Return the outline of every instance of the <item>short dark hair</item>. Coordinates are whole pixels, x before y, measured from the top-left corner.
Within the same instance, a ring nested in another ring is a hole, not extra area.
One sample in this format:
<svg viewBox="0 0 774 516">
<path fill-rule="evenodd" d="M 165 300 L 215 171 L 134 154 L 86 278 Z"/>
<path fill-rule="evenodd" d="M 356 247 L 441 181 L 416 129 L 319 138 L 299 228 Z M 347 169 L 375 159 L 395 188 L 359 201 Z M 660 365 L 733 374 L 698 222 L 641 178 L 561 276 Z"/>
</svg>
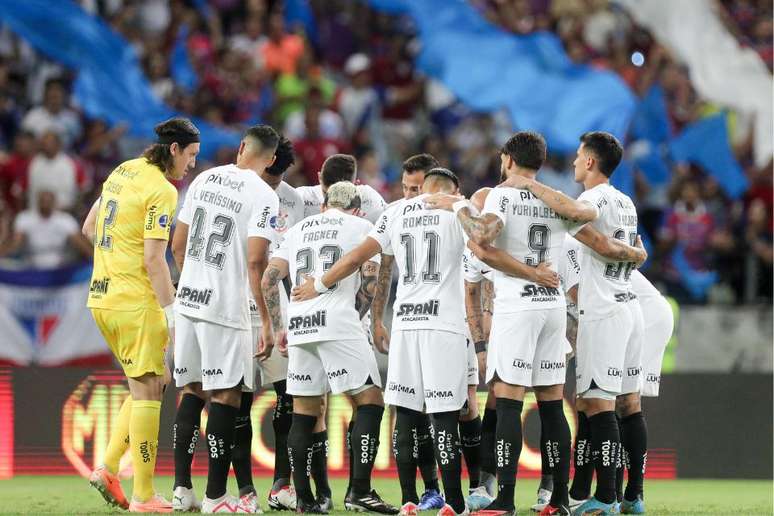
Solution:
<svg viewBox="0 0 774 516">
<path fill-rule="evenodd" d="M 420 171 L 426 172 L 431 169 L 440 166 L 439 162 L 433 155 L 426 153 L 421 153 L 408 158 L 403 162 L 402 167 L 403 172 L 411 174 L 412 173 Z"/>
<path fill-rule="evenodd" d="M 545 140 L 539 133 L 531 131 L 521 131 L 514 134 L 502 147 L 501 153 L 510 156 L 517 166 L 533 170 L 539 170 L 542 166 L 546 159 L 547 153 L 547 148 Z"/>
<path fill-rule="evenodd" d="M 154 131 L 159 139 L 172 137 L 176 135 L 182 135 L 191 139 L 198 139 L 200 133 L 198 129 L 189 119 L 181 117 L 176 117 L 160 123 L 154 127 Z M 173 166 L 173 157 L 170 150 L 171 143 L 155 143 L 144 150 L 142 156 L 150 163 L 158 167 L 164 172 L 171 170 Z"/>
<path fill-rule="evenodd" d="M 356 160 L 352 155 L 346 154 L 333 154 L 327 158 L 323 164 L 320 176 L 320 180 L 323 185 L 329 186 L 341 181 L 354 181 L 357 171 Z"/>
<path fill-rule="evenodd" d="M 599 170 L 606 176 L 610 177 L 621 161 L 623 154 L 623 146 L 613 134 L 601 131 L 585 132 L 579 139 L 585 149 L 591 152 L 597 160 Z"/>
<path fill-rule="evenodd" d="M 432 177 L 440 177 L 445 179 L 453 183 L 455 187 L 459 188 L 459 180 L 456 174 L 450 170 L 446 168 L 442 167 L 435 167 L 425 172 L 425 180 Z"/>
<path fill-rule="evenodd" d="M 283 135 L 280 135 L 278 143 L 275 152 L 275 160 L 273 164 L 265 170 L 271 175 L 278 176 L 283 174 L 295 161 L 295 157 L 292 142 Z"/>
<path fill-rule="evenodd" d="M 255 125 L 248 129 L 245 134 L 245 138 L 251 138 L 259 143 L 261 147 L 261 151 L 268 150 L 275 151 L 281 136 L 270 126 L 266 125 Z"/>
</svg>

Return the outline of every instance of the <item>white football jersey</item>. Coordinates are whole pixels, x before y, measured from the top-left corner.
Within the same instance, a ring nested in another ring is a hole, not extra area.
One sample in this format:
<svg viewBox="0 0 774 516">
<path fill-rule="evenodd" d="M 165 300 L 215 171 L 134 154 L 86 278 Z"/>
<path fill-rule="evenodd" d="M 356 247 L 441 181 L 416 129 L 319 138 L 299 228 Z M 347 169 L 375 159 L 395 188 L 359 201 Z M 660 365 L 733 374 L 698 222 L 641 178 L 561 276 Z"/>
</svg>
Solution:
<svg viewBox="0 0 774 516">
<path fill-rule="evenodd" d="M 454 213 L 447 211 L 426 209 L 424 204 L 425 194 L 414 198 L 401 201 L 382 214 L 376 226 L 369 235 L 379 243 L 383 251 L 389 250 L 394 254 L 398 272 L 398 284 L 393 311 L 392 330 L 433 329 L 462 334 L 466 333 L 464 301 L 462 297 L 462 257 L 465 246 L 462 228 Z"/>
<path fill-rule="evenodd" d="M 563 243 L 562 254 L 559 270 L 559 274 L 563 289 L 565 293 L 567 292 L 579 283 L 580 273 L 580 256 L 582 244 L 573 237 L 567 234 Z"/>
<path fill-rule="evenodd" d="M 290 185 L 282 181 L 275 191 L 279 199 L 279 214 L 272 222 L 272 228 L 276 231 L 277 235 L 275 248 L 279 247 L 286 232 L 293 226 L 304 218 L 304 202 L 300 194 Z"/>
<path fill-rule="evenodd" d="M 485 279 L 489 280 L 493 280 L 493 269 L 487 265 L 474 255 L 472 251 L 466 247 L 463 254 L 463 265 L 464 281 L 472 283 L 478 283 Z"/>
<path fill-rule="evenodd" d="M 275 240 L 270 250 L 270 256 L 281 244 L 287 231 L 298 222 L 303 219 L 303 201 L 300 196 L 292 186 L 282 181 L 275 190 L 279 200 L 279 210 L 278 215 L 270 220 L 270 224 L 275 233 Z M 252 326 L 259 326 L 262 324 L 260 315 L 257 309 L 256 303 L 251 292 L 249 302 L 251 321 Z M 282 285 L 280 285 L 282 302 L 281 307 L 283 315 L 286 316 L 287 296 Z"/>
<path fill-rule="evenodd" d="M 661 292 L 638 270 L 633 270 L 631 277 L 631 282 L 632 290 L 638 299 L 645 299 L 662 296 Z"/>
<path fill-rule="evenodd" d="M 189 187 L 178 219 L 189 225 L 184 263 L 179 282 L 175 307 L 180 314 L 240 329 L 250 329 L 249 299 L 251 295 L 247 271 L 247 238 L 260 237 L 272 242 L 275 235 L 269 220 L 277 216 L 279 202 L 276 194 L 255 172 L 239 168 L 231 164 L 210 169 L 201 173 Z"/>
<path fill-rule="evenodd" d="M 494 214 L 503 222 L 503 228 L 494 242 L 495 247 L 504 250 L 516 259 L 528 265 L 535 266 L 543 262 L 549 262 L 553 271 L 558 272 L 562 246 L 571 222 L 555 212 L 539 199 L 528 191 L 507 187 L 498 187 L 491 190 L 485 202 L 483 214 Z M 500 313 L 511 313 L 524 310 L 547 309 L 565 306 L 564 292 L 560 289 L 540 286 L 527 280 L 508 275 L 500 271 L 495 271 L 494 280 L 495 291 L 494 310 Z"/>
<path fill-rule="evenodd" d="M 356 215 L 366 219 L 374 225 L 386 208 L 386 203 L 381 195 L 374 189 L 368 185 L 364 184 L 358 184 L 357 188 L 361 201 L 361 206 Z M 324 199 L 321 184 L 313 186 L 304 186 L 296 188 L 304 203 L 304 217 L 308 217 L 320 213 Z"/>
<path fill-rule="evenodd" d="M 289 275 L 294 286 L 304 283 L 303 274 L 319 278 L 344 255 L 362 243 L 373 227 L 371 222 L 333 208 L 323 213 L 306 218 L 291 228 L 286 234 L 282 244 L 275 252 L 274 257 L 287 261 L 289 265 Z M 332 340 L 360 338 L 367 339 L 355 305 L 356 294 L 360 284 L 360 275 L 357 271 L 331 287 L 329 291 L 307 301 L 299 302 L 291 301 L 288 306 L 288 345 Z M 378 255 L 371 260 L 380 261 Z"/>
<path fill-rule="evenodd" d="M 588 320 L 606 318 L 615 312 L 617 303 L 629 301 L 631 289 L 630 277 L 635 267 L 634 263 L 608 260 L 585 246 L 581 246 L 581 252 L 578 306 L 580 316 Z M 631 245 L 635 244 L 637 233 L 637 213 L 634 204 L 629 197 L 619 191 L 609 184 L 604 183 L 587 190 L 579 196 L 578 200 L 586 202 L 598 208 L 599 214 L 596 220 L 589 224 L 605 236 L 620 239 Z M 572 235 L 581 229 L 579 227 L 572 230 Z"/>
</svg>

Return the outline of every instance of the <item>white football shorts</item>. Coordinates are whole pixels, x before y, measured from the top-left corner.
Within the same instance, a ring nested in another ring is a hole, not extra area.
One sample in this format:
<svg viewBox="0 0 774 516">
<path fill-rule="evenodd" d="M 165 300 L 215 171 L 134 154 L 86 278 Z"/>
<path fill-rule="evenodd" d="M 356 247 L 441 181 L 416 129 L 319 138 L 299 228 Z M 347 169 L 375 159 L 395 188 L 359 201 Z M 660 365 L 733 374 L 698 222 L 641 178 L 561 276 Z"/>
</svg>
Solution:
<svg viewBox="0 0 774 516">
<path fill-rule="evenodd" d="M 467 402 L 468 368 L 468 358 L 467 339 L 464 335 L 445 331 L 429 330 L 398 330 L 392 332 L 388 360 L 387 387 L 385 391 L 385 403 L 418 411 L 424 410 L 428 413 L 434 413 L 460 410 Z"/>
</svg>

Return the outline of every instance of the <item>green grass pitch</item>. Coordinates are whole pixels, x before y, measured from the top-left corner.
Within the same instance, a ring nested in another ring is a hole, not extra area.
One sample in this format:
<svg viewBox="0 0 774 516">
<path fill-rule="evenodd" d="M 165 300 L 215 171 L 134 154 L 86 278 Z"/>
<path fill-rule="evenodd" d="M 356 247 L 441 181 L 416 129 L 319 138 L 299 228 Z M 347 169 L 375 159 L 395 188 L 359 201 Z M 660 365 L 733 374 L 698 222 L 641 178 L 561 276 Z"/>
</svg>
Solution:
<svg viewBox="0 0 774 516">
<path fill-rule="evenodd" d="M 651 480 L 646 482 L 646 501 L 649 515 L 772 515 L 772 481 L 758 480 L 680 480 L 669 481 Z M 22 476 L 0 482 L 0 514 L 108 514 L 125 512 L 106 505 L 96 491 L 90 488 L 86 480 L 75 476 Z M 537 479 L 518 480 L 517 493 L 518 515 L 534 514 L 529 509 L 535 498 Z M 396 504 L 400 502 L 400 490 L 396 479 L 375 479 L 374 486 L 385 499 Z M 336 509 L 332 514 L 351 514 L 339 509 L 343 509 L 342 499 L 345 486 L 345 479 L 332 479 Z M 171 499 L 172 477 L 158 477 L 155 485 L 166 497 Z M 262 494 L 262 507 L 266 508 L 264 496 L 271 481 L 265 478 L 257 478 L 256 483 Z M 195 477 L 194 484 L 201 497 L 206 479 Z M 128 494 L 131 489 L 131 482 L 125 480 L 124 487 Z M 236 487 L 232 477 L 229 488 L 235 493 Z"/>
</svg>

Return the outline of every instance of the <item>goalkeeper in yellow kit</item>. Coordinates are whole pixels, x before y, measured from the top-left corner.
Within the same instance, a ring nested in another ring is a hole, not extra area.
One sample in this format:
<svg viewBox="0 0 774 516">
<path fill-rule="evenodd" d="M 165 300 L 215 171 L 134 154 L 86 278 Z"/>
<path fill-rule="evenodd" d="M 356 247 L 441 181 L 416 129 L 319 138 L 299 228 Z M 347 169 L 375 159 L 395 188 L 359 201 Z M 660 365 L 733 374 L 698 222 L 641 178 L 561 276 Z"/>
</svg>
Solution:
<svg viewBox="0 0 774 516">
<path fill-rule="evenodd" d="M 122 406 L 105 455 L 104 464 L 91 473 L 90 482 L 108 502 L 134 512 L 172 512 L 172 505 L 154 491 L 153 481 L 158 441 L 160 409 L 166 370 L 164 356 L 174 325 L 172 309 L 175 294 L 165 256 L 171 226 L 177 205 L 177 191 L 168 179 L 180 179 L 194 166 L 199 147 L 199 131 L 188 119 L 175 118 L 156 125 L 157 142 L 146 149 L 141 157 L 121 163 L 104 182 L 100 199 L 92 209 L 84 228 L 94 222 L 94 266 L 87 305 L 111 350 L 121 364 L 128 379 L 130 395 Z M 120 458 L 129 446 L 134 472 L 133 496 L 130 504 L 124 494 L 117 476 Z"/>
</svg>

